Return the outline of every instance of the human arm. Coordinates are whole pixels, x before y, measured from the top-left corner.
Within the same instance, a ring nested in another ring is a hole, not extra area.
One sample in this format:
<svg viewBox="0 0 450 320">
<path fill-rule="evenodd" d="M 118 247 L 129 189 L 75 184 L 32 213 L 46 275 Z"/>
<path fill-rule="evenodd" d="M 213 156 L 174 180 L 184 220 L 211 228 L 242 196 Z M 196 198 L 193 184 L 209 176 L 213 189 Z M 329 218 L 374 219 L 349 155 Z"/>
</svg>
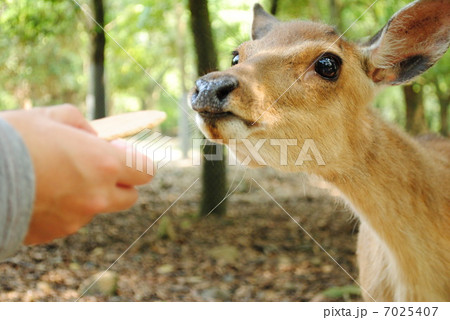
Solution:
<svg viewBox="0 0 450 320">
<path fill-rule="evenodd" d="M 34 199 L 34 173 L 31 159 L 27 149 L 23 141 L 14 128 L 5 121 L 0 118 L 0 224 L 0 261 L 15 253 L 20 247 L 27 232 L 32 210 Z"/>
<path fill-rule="evenodd" d="M 125 165 L 126 150 L 117 147 L 96 137 L 92 129 L 76 108 L 69 106 L 63 106 L 54 108 L 42 108 L 29 111 L 14 111 L 1 113 L 0 117 L 9 122 L 21 136 L 28 149 L 34 168 L 36 186 L 33 213 L 25 240 L 27 244 L 41 243 L 76 232 L 79 228 L 86 224 L 98 213 L 111 212 L 127 209 L 136 201 L 138 195 L 135 186 L 147 183 L 152 177 Z"/>
</svg>

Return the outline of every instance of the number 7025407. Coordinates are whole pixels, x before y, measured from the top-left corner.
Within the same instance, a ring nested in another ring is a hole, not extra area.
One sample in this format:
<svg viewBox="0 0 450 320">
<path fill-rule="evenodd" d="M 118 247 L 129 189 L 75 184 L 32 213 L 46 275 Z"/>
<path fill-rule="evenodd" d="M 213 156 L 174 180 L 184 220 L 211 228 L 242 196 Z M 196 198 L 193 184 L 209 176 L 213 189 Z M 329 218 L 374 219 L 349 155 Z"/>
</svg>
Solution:
<svg viewBox="0 0 450 320">
<path fill-rule="evenodd" d="M 400 316 L 405 317 L 417 315 L 415 316 L 426 316 L 424 317 L 430 316 L 435 317 L 438 310 L 438 307 L 384 307 L 385 311 L 385 316 Z"/>
</svg>

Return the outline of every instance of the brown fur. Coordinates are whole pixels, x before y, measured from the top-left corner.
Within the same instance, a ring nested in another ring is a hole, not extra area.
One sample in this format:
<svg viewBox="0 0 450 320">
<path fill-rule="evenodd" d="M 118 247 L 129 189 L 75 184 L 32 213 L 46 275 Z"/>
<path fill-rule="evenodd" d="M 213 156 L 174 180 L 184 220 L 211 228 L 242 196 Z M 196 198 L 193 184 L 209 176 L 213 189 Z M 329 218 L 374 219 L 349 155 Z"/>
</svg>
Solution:
<svg viewBox="0 0 450 320">
<path fill-rule="evenodd" d="M 232 117 L 214 120 L 206 120 L 198 116 L 199 127 L 210 139 L 222 139 L 226 145 L 230 139 L 237 139 L 237 158 L 243 160 L 249 155 L 239 139 L 248 139 L 255 143 L 259 139 L 283 138 L 300 140 L 299 144 L 288 148 L 288 165 L 279 165 L 280 147 L 265 143 L 260 152 L 269 165 L 285 171 L 303 171 L 322 177 L 339 188 L 362 222 L 357 249 L 361 283 L 365 299 L 380 301 L 450 301 L 450 142 L 446 139 L 423 139 L 419 142 L 387 123 L 369 106 L 375 95 L 378 83 L 396 83 L 400 65 L 382 68 L 371 61 L 384 58 L 376 55 L 380 50 L 385 57 L 387 51 L 360 46 L 340 38 L 331 27 L 318 23 L 303 21 L 279 23 L 255 7 L 254 34 L 260 38 L 245 43 L 238 47 L 240 62 L 228 70 L 209 74 L 203 79 L 210 80 L 229 75 L 239 80 L 239 86 L 230 93 L 225 110 L 233 113 Z M 338 81 L 326 81 L 314 72 L 314 62 L 324 51 L 333 53 L 342 58 L 342 67 Z M 304 139 L 313 139 L 327 165 L 321 166 L 314 161 L 305 161 L 302 166 L 294 165 Z M 425 0 L 420 2 L 420 9 L 428 3 L 441 3 L 444 18 L 448 18 L 449 2 Z M 435 53 L 437 44 L 426 43 Z M 421 54 L 420 45 L 416 43 L 413 49 Z M 416 13 L 413 6 L 407 12 L 409 16 Z M 249 165 L 258 165 L 254 160 Z M 439 29 L 438 25 L 428 29 Z M 260 25 L 266 29 L 258 29 Z"/>
</svg>

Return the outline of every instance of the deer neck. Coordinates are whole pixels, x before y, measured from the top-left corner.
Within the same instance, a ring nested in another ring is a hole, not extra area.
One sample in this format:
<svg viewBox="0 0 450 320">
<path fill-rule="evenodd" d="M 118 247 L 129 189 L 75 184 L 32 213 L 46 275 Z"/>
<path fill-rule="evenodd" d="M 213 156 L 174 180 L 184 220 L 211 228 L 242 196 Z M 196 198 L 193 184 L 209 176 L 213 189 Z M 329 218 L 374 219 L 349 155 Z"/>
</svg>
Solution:
<svg viewBox="0 0 450 320">
<path fill-rule="evenodd" d="M 444 250 L 448 250 L 449 237 L 444 235 L 448 230 L 448 201 L 442 193 L 444 182 L 449 179 L 442 176 L 445 172 L 439 174 L 434 167 L 428 152 L 414 140 L 385 122 L 371 112 L 361 127 L 366 129 L 351 134 L 351 156 L 347 164 L 321 175 L 339 188 L 362 221 L 375 233 L 386 249 L 387 255 L 393 259 L 396 267 L 411 282 L 415 277 L 420 278 L 423 272 L 448 272 L 438 269 L 442 267 L 443 261 L 432 261 L 428 257 L 440 256 L 449 266 L 449 255 Z"/>
</svg>

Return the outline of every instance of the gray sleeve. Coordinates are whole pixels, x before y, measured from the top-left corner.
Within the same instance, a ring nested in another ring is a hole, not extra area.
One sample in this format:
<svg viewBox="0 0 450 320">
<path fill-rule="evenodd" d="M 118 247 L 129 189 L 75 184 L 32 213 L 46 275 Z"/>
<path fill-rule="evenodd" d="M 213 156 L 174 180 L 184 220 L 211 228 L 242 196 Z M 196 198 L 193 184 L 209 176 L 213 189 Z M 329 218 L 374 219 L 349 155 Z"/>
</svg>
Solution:
<svg viewBox="0 0 450 320">
<path fill-rule="evenodd" d="M 27 149 L 22 139 L 12 126 L 0 118 L 0 261 L 3 260 L 17 252 L 22 244 L 28 229 L 33 207 L 35 192 L 35 179 L 33 167 L 31 159 Z"/>
</svg>

